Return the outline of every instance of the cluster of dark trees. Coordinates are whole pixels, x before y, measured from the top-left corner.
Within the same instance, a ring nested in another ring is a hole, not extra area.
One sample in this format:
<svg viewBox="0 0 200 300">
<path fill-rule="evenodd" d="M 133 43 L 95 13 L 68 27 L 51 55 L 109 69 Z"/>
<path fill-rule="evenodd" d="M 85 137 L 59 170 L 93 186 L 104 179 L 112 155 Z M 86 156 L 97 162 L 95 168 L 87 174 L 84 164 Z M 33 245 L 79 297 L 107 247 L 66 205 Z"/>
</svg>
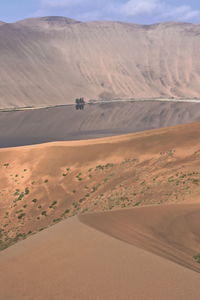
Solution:
<svg viewBox="0 0 200 300">
<path fill-rule="evenodd" d="M 78 98 L 75 100 L 76 106 L 76 110 L 83 110 L 85 105 L 85 102 L 84 98 Z"/>
</svg>

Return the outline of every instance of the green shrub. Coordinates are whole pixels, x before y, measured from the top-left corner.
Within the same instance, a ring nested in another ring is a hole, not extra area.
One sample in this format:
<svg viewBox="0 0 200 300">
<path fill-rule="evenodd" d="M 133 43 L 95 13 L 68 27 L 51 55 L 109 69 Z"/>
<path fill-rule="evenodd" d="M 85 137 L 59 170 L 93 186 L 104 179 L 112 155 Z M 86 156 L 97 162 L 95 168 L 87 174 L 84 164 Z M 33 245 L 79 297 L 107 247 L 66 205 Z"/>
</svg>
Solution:
<svg viewBox="0 0 200 300">
<path fill-rule="evenodd" d="M 36 199 L 33 199 L 32 202 L 35 203 L 39 200 Z"/>
<path fill-rule="evenodd" d="M 78 201 L 81 203 L 85 201 L 87 199 L 83 198 L 82 198 Z"/>
<path fill-rule="evenodd" d="M 66 209 L 63 213 L 62 216 L 64 216 L 70 212 L 70 209 Z"/>
<path fill-rule="evenodd" d="M 200 263 L 200 253 L 196 254 L 193 258 L 197 263 Z"/>
<path fill-rule="evenodd" d="M 40 228 L 39 231 L 42 231 L 46 228 Z"/>
<path fill-rule="evenodd" d="M 55 208 L 55 206 L 57 203 L 57 201 L 55 201 L 48 207 L 51 208 Z"/>
<path fill-rule="evenodd" d="M 61 218 L 56 218 L 58 219 L 54 219 L 53 222 L 56 223 L 61 221 L 63 219 Z"/>
<path fill-rule="evenodd" d="M 46 216 L 47 216 L 47 212 L 46 211 L 42 211 L 41 214 L 41 215 Z"/>
<path fill-rule="evenodd" d="M 18 218 L 19 219 L 20 219 L 24 218 L 26 214 L 24 213 L 23 213 L 19 215 Z"/>
<path fill-rule="evenodd" d="M 30 192 L 28 187 L 26 187 L 25 190 L 24 194 L 25 192 L 25 195 L 28 195 Z"/>
</svg>

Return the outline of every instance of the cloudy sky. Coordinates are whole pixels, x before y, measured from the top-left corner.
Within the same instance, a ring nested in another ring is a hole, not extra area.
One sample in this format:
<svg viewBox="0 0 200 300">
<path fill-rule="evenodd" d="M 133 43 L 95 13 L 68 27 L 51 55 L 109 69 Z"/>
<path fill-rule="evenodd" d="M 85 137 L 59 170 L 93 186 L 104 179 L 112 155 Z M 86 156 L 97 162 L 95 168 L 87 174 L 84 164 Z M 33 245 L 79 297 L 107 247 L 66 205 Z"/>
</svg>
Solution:
<svg viewBox="0 0 200 300">
<path fill-rule="evenodd" d="M 176 21 L 200 23 L 200 0 L 0 0 L 0 20 L 10 22 L 30 17 L 49 16 L 64 16 L 84 21 L 103 20 L 113 20 L 130 21 L 136 23 L 150 24 L 163 21 Z"/>
</svg>

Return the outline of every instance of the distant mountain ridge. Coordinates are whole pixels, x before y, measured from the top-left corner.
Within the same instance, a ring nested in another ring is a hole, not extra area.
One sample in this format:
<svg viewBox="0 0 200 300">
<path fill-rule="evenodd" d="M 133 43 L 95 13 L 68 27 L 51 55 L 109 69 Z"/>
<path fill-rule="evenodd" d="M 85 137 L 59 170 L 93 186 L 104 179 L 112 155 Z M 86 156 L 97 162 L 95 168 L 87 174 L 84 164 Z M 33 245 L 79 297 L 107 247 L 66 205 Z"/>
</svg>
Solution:
<svg viewBox="0 0 200 300">
<path fill-rule="evenodd" d="M 81 22 L 63 17 L 46 17 L 28 19 L 12 23 L 5 23 L 0 29 L 0 108 L 22 106 L 41 106 L 72 103 L 76 97 L 83 97 L 87 99 L 142 98 L 167 97 L 200 97 L 200 26 L 188 23 L 164 23 L 152 25 L 140 25 L 128 23 L 107 21 L 87 22 Z"/>
<path fill-rule="evenodd" d="M 73 19 L 64 17 L 56 16 L 46 16 L 48 17 L 32 18 L 24 19 L 24 20 L 16 22 L 18 24 L 20 24 L 28 26 L 40 26 L 45 24 L 45 23 L 51 26 L 61 25 L 64 26 L 70 24 L 82 23 L 79 21 L 77 21 Z"/>
</svg>

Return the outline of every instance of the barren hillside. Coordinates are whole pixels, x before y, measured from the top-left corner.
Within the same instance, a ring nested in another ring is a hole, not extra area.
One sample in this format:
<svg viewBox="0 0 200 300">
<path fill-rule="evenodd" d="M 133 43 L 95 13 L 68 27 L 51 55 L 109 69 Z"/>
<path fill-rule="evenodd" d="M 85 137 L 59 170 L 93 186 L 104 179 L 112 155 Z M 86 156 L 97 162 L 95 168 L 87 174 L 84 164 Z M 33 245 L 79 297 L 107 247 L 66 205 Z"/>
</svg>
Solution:
<svg viewBox="0 0 200 300">
<path fill-rule="evenodd" d="M 180 23 L 166 23 L 147 26 L 142 26 L 128 23 L 114 22 L 99 22 L 83 23 L 68 19 L 57 17 L 47 17 L 36 19 L 30 19 L 13 24 L 5 24 L 0 27 L 0 80 L 1 84 L 0 91 L 0 107 L 34 106 L 70 103 L 77 97 L 83 96 L 89 99 L 123 98 L 170 97 L 200 97 L 200 56 L 199 52 L 200 44 L 200 25 Z"/>
</svg>

